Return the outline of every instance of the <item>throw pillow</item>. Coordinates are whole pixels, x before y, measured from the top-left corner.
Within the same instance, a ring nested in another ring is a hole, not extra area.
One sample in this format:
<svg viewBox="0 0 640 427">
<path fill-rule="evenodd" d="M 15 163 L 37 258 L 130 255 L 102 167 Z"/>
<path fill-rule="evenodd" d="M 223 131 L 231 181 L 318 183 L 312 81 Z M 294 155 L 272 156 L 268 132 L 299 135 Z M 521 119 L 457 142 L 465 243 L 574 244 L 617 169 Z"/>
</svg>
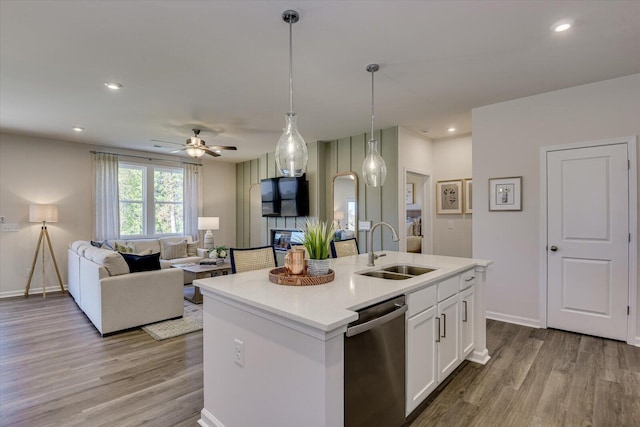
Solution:
<svg viewBox="0 0 640 427">
<path fill-rule="evenodd" d="M 90 242 L 92 246 L 99 248 L 103 248 L 101 247 L 107 242 L 105 241 L 95 241 L 91 240 Z"/>
<path fill-rule="evenodd" d="M 140 255 L 123 253 L 122 256 L 126 262 L 129 267 L 130 273 L 147 271 L 160 270 L 161 268 L 159 259 L 160 255 L 159 253 L 147 255 Z"/>
<path fill-rule="evenodd" d="M 135 244 L 134 244 L 130 242 L 125 243 L 124 245 L 116 242 L 115 245 L 115 249 L 117 252 L 124 253 L 135 253 Z"/>
<path fill-rule="evenodd" d="M 184 240 L 179 242 L 174 243 L 170 242 L 165 242 L 163 247 L 164 247 L 162 258 L 168 260 L 187 257 L 187 242 L 188 241 Z"/>
<path fill-rule="evenodd" d="M 149 255 L 153 253 L 151 248 L 137 253 L 135 255 L 143 256 L 144 255 Z"/>
<path fill-rule="evenodd" d="M 191 257 L 193 256 L 197 256 L 197 250 L 199 243 L 199 241 L 194 241 L 196 242 L 187 243 L 187 256 Z"/>
</svg>

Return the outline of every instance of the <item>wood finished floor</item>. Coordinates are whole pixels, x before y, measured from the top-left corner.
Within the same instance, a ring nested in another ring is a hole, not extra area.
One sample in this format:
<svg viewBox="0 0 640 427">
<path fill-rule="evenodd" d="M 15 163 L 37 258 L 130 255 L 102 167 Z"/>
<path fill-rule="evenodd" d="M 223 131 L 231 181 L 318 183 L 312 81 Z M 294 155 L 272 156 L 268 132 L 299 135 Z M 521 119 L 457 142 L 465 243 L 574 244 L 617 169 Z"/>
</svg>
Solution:
<svg viewBox="0 0 640 427">
<path fill-rule="evenodd" d="M 139 329 L 102 338 L 68 295 L 51 294 L 45 299 L 37 297 L 0 300 L 0 426 L 195 426 L 203 403 L 202 374 L 202 331 L 158 342 Z M 540 330 L 488 320 L 487 341 L 492 358 L 486 366 L 469 363 L 462 367 L 450 382 L 412 423 L 411 427 L 448 426 L 640 426 L 640 349 L 618 342 L 553 330 Z"/>
</svg>

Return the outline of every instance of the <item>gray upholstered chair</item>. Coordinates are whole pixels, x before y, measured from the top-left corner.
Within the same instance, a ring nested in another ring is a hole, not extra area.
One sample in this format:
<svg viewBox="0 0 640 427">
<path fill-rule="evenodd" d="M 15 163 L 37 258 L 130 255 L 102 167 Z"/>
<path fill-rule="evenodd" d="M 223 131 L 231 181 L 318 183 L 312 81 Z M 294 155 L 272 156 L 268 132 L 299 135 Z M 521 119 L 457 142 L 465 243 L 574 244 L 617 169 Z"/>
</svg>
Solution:
<svg viewBox="0 0 640 427">
<path fill-rule="evenodd" d="M 349 239 L 337 241 L 331 241 L 330 245 L 332 258 L 335 258 L 359 254 L 359 252 L 356 238 Z"/>
<path fill-rule="evenodd" d="M 275 250 L 273 246 L 263 246 L 265 247 L 245 248 L 230 248 L 230 255 L 232 274 L 248 271 L 272 267 L 276 267 L 277 265 L 275 254 Z"/>
</svg>

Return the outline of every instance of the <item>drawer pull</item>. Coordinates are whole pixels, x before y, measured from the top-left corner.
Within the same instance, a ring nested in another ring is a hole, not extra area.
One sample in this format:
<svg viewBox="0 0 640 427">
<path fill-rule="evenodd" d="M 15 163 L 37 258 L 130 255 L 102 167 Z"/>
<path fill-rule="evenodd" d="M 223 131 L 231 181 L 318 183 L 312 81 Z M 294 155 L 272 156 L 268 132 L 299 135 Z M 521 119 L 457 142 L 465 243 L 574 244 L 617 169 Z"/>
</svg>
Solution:
<svg viewBox="0 0 640 427">
<path fill-rule="evenodd" d="M 465 282 L 467 282 L 471 281 L 475 279 L 475 276 L 471 276 L 467 278 L 466 277 Z"/>
</svg>

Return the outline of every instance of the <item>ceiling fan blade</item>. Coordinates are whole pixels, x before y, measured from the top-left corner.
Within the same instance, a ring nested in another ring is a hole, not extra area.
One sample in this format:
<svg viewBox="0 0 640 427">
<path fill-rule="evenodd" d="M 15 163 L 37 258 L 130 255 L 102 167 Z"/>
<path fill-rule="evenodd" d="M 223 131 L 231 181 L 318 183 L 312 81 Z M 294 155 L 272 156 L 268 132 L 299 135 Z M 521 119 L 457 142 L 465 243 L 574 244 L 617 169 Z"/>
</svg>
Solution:
<svg viewBox="0 0 640 427">
<path fill-rule="evenodd" d="M 233 146 L 226 146 L 212 145 L 206 147 L 213 150 L 232 150 L 236 151 L 237 149 L 237 147 Z"/>
<path fill-rule="evenodd" d="M 162 140 L 152 139 L 149 141 L 153 142 L 168 143 L 166 144 L 180 145 L 180 146 L 184 145 L 184 144 L 168 141 Z"/>
<path fill-rule="evenodd" d="M 221 155 L 221 154 L 214 152 L 216 151 L 210 151 L 212 150 L 205 149 L 205 153 L 210 155 L 214 157 L 220 157 Z"/>
<path fill-rule="evenodd" d="M 185 150 L 187 148 L 181 148 L 183 149 L 179 149 L 171 151 L 170 154 L 177 153 L 178 153 Z"/>
</svg>

